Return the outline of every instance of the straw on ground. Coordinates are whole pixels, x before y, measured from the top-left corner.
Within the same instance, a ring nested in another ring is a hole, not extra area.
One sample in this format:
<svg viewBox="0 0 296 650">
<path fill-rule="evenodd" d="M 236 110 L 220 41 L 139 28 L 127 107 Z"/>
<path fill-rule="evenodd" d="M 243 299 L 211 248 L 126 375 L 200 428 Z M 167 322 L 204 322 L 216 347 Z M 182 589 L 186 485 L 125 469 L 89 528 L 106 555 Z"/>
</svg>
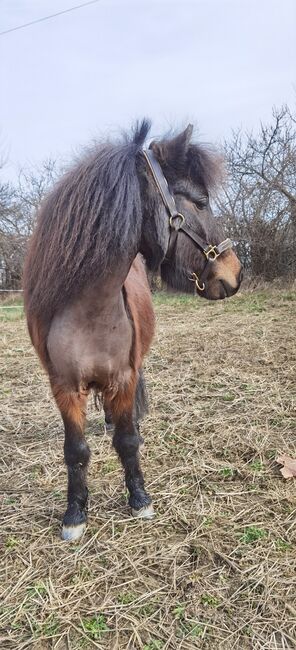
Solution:
<svg viewBox="0 0 296 650">
<path fill-rule="evenodd" d="M 62 461 L 63 437 L 61 422 L 53 404 L 46 380 L 29 342 L 21 312 L 1 311 L 1 458 L 3 464 L 1 518 L 2 554 L 1 580 L 0 645 L 4 650 L 105 648 L 125 650 L 259 649 L 295 648 L 296 628 L 295 576 L 295 481 L 284 482 L 274 459 L 283 452 L 295 457 L 295 391 L 296 349 L 295 337 L 296 293 L 276 293 L 259 292 L 237 296 L 229 302 L 211 304 L 204 301 L 160 295 L 155 298 L 158 324 L 154 346 L 145 366 L 150 395 L 150 413 L 141 429 L 146 442 L 141 452 L 148 490 L 153 496 L 157 517 L 152 523 L 130 519 L 121 469 L 108 438 L 103 435 L 102 418 L 90 405 L 87 437 L 92 450 L 89 483 L 91 497 L 88 529 L 80 544 L 68 545 L 59 539 L 59 528 L 65 505 L 66 471 Z"/>
</svg>

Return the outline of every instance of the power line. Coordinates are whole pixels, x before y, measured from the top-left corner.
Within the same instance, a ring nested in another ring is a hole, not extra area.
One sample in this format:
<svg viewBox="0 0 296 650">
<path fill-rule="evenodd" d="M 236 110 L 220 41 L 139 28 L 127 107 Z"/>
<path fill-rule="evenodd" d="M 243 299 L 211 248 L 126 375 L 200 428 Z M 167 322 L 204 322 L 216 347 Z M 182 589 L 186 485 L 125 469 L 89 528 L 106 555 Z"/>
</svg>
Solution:
<svg viewBox="0 0 296 650">
<path fill-rule="evenodd" d="M 51 19 L 60 15 L 68 13 L 77 10 L 86 6 L 94 4 L 99 2 L 102 0 L 88 0 L 90 1 L 72 7 L 62 11 L 46 16 L 24 24 L 0 32 L 0 36 L 16 31 L 41 22 Z"/>
</svg>

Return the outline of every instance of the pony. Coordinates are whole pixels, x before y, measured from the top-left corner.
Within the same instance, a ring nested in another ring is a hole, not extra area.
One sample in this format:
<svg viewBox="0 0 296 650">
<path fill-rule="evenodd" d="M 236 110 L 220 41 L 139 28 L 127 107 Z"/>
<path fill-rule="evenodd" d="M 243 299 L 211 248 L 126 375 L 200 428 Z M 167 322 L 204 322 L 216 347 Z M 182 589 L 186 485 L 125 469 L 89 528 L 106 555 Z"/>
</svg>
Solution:
<svg viewBox="0 0 296 650">
<path fill-rule="evenodd" d="M 215 151 L 192 141 L 192 124 L 177 135 L 152 142 L 147 150 L 143 149 L 151 124 L 144 119 L 118 141 L 97 143 L 87 150 L 62 177 L 45 198 L 37 212 L 36 225 L 28 247 L 23 276 L 25 313 L 32 343 L 48 376 L 53 396 L 64 423 L 64 458 L 68 472 L 67 508 L 62 523 L 62 538 L 70 541 L 79 539 L 87 523 L 87 473 L 90 451 L 84 435 L 87 401 L 91 390 L 100 398 L 104 408 L 107 426 L 114 428 L 113 444 L 123 466 L 132 516 L 150 519 L 154 514 L 151 498 L 146 490 L 139 459 L 139 423 L 148 409 L 142 364 L 153 337 L 155 321 L 147 270 L 159 271 L 166 284 L 173 289 L 196 294 L 211 300 L 223 299 L 234 294 L 239 288 L 242 275 L 241 265 L 228 240 L 219 244 L 222 238 L 221 227 L 211 211 L 210 196 L 220 179 L 221 161 Z"/>
</svg>

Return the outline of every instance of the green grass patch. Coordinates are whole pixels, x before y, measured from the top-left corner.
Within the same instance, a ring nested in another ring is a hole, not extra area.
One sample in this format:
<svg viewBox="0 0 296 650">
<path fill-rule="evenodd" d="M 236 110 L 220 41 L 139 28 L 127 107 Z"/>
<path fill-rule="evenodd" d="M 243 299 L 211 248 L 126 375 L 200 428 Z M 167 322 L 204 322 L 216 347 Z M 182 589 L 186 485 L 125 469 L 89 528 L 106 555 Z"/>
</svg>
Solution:
<svg viewBox="0 0 296 650">
<path fill-rule="evenodd" d="M 291 550 L 293 546 L 292 544 L 280 538 L 279 538 L 275 540 L 275 546 L 278 551 L 283 552 Z"/>
<path fill-rule="evenodd" d="M 234 471 L 232 468 L 228 467 L 225 467 L 219 470 L 220 475 L 224 477 L 225 478 L 231 478 L 233 477 L 235 472 Z"/>
<path fill-rule="evenodd" d="M 47 593 L 47 589 L 43 582 L 40 581 L 27 588 L 27 592 L 29 597 L 43 596 Z"/>
<path fill-rule="evenodd" d="M 178 293 L 174 293 L 163 291 L 152 293 L 152 297 L 154 306 L 165 305 L 172 307 L 176 307 L 180 306 L 198 309 L 205 304 L 206 300 L 201 300 L 196 296 L 190 294 Z"/>
<path fill-rule="evenodd" d="M 143 650 L 163 650 L 161 649 L 165 646 L 164 645 L 163 641 L 155 639 L 150 640 L 148 643 L 143 646 Z"/>
<path fill-rule="evenodd" d="M 235 296 L 229 300 L 225 301 L 225 311 L 234 313 L 238 312 L 253 313 L 258 314 L 264 312 L 268 309 L 268 305 L 273 297 L 271 293 L 263 291 L 257 291 L 253 293 L 245 293 Z"/>
<path fill-rule="evenodd" d="M 248 526 L 250 527 L 246 527 L 243 533 L 240 538 L 240 542 L 247 544 L 253 543 L 262 539 L 266 538 L 268 534 L 266 530 L 259 528 L 255 526 Z"/>
<path fill-rule="evenodd" d="M 213 607 L 217 607 L 219 604 L 219 599 L 209 594 L 202 594 L 200 599 L 202 604 L 205 605 Z"/>
<path fill-rule="evenodd" d="M 59 624 L 54 616 L 50 615 L 45 621 L 41 623 L 33 622 L 32 626 L 35 638 L 42 637 L 52 637 L 58 634 L 59 628 Z"/>
<path fill-rule="evenodd" d="M 136 595 L 134 593 L 130 592 L 125 592 L 127 593 L 122 593 L 118 594 L 117 600 L 120 604 L 125 605 L 127 605 L 131 603 L 136 599 Z"/>
<path fill-rule="evenodd" d="M 263 464 L 260 460 L 261 459 L 256 459 L 252 461 L 249 466 L 253 471 L 258 472 L 263 470 L 264 469 L 264 465 Z"/>
<path fill-rule="evenodd" d="M 12 549 L 19 545 L 20 541 L 16 538 L 12 536 L 11 536 L 9 537 L 8 537 L 5 543 L 5 546 L 6 548 L 11 550 Z"/>
<path fill-rule="evenodd" d="M 6 322 L 17 321 L 23 319 L 24 315 L 23 296 L 17 293 L 15 294 L 3 294 L 3 298 L 1 293 L 0 308 L 0 322 Z"/>
<path fill-rule="evenodd" d="M 91 639 L 95 640 L 99 640 L 104 634 L 111 631 L 106 622 L 105 616 L 102 614 L 98 614 L 97 616 L 90 618 L 82 619 L 82 623 L 84 631 L 89 635 Z"/>
<path fill-rule="evenodd" d="M 148 617 L 153 615 L 158 610 L 159 606 L 160 605 L 156 602 L 147 602 L 139 608 L 139 610 L 140 614 L 145 616 Z"/>
<path fill-rule="evenodd" d="M 12 305 L 14 306 L 2 305 L 0 302 L 0 322 L 8 322 L 21 320 L 24 318 L 24 314 L 23 305 Z"/>
<path fill-rule="evenodd" d="M 205 517 L 202 523 L 203 526 L 207 528 L 211 526 L 212 525 L 214 521 L 212 517 Z"/>
<path fill-rule="evenodd" d="M 192 639 L 196 639 L 202 635 L 204 629 L 203 626 L 191 620 L 187 620 L 189 621 L 181 621 L 181 623 L 177 631 L 177 636 L 182 637 L 191 637 Z M 195 645 L 194 643 L 194 647 L 196 647 Z"/>
<path fill-rule="evenodd" d="M 184 604 L 177 604 L 177 605 L 173 611 L 173 613 L 174 617 L 178 620 L 182 620 L 184 618 L 186 607 Z"/>
<path fill-rule="evenodd" d="M 294 291 L 289 291 L 282 294 L 282 300 L 286 302 L 292 302 L 296 301 L 296 292 Z"/>
<path fill-rule="evenodd" d="M 235 399 L 235 395 L 231 393 L 224 393 L 221 397 L 222 400 L 226 402 L 230 402 L 234 400 Z"/>
<path fill-rule="evenodd" d="M 104 475 L 107 474 L 114 472 L 114 471 L 119 469 L 119 465 L 117 460 L 115 459 L 110 458 L 110 459 L 104 462 L 101 469 L 102 469 L 102 472 Z"/>
</svg>

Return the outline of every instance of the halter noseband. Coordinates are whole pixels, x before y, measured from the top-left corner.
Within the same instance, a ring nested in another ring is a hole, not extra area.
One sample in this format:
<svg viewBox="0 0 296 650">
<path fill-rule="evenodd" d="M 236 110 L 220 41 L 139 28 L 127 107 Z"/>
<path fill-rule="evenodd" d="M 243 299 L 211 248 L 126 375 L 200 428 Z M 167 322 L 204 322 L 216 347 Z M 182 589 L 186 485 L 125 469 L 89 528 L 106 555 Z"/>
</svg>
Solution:
<svg viewBox="0 0 296 650">
<path fill-rule="evenodd" d="M 175 248 L 178 234 L 180 230 L 186 234 L 197 246 L 204 254 L 206 258 L 206 263 L 200 277 L 193 271 L 189 280 L 194 281 L 198 290 L 205 291 L 205 281 L 210 271 L 211 265 L 222 253 L 232 247 L 232 243 L 230 239 L 226 239 L 217 245 L 211 245 L 200 237 L 185 221 L 184 215 L 178 211 L 176 205 L 174 197 L 169 190 L 167 181 L 163 173 L 159 163 L 151 150 L 143 150 L 143 154 L 152 173 L 155 182 L 162 198 L 164 204 L 167 209 L 170 216 L 169 221 L 171 231 L 169 243 L 167 252 L 166 259 L 170 259 Z"/>
</svg>

